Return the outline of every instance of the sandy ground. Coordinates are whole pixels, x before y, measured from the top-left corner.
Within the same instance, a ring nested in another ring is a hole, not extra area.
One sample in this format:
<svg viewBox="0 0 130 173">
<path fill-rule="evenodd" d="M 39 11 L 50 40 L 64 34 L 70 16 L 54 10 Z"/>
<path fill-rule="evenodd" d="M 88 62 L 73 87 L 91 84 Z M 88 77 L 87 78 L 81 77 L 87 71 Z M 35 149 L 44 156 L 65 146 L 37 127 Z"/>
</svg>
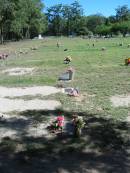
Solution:
<svg viewBox="0 0 130 173">
<path fill-rule="evenodd" d="M 38 115 L 36 110 L 40 110 L 49 109 L 47 110 L 55 109 L 61 104 L 55 100 L 42 100 L 38 99 L 28 100 L 24 100 L 20 97 L 24 96 L 29 95 L 37 96 L 37 94 L 43 95 L 48 95 L 56 93 L 61 92 L 61 90 L 54 87 L 47 86 L 41 87 L 36 87 L 12 88 L 0 87 L 0 142 L 4 142 L 8 149 L 8 141 L 11 141 L 10 138 L 15 140 L 20 139 L 25 140 L 23 144 L 23 142 L 16 144 L 16 151 L 12 153 L 8 154 L 8 151 L 4 150 L 6 152 L 1 152 L 0 159 L 0 172 L 15 173 L 24 173 L 29 172 L 33 173 L 37 172 L 42 173 L 81 173 L 101 173 L 110 172 L 117 173 L 115 172 L 121 173 L 125 170 L 126 173 L 129 172 L 129 161 L 124 153 L 124 151 L 120 152 L 119 149 L 115 151 L 109 149 L 109 152 L 98 153 L 92 148 L 87 150 L 84 148 L 84 144 L 87 145 L 88 143 L 81 142 L 81 149 L 76 152 L 72 150 L 67 151 L 60 152 L 56 149 L 62 145 L 70 145 L 70 141 L 69 138 L 65 138 L 65 139 L 60 136 L 57 138 L 56 134 L 51 133 L 47 130 L 47 126 L 56 118 L 52 115 L 48 116 L 46 121 L 44 119 L 46 115 L 42 115 L 42 111 Z M 42 145 L 46 139 L 52 143 L 52 151 L 47 147 L 48 143 L 45 142 L 45 148 L 49 149 L 46 154 L 43 153 L 44 149 L 37 148 L 34 152 L 30 150 L 30 155 L 24 152 L 27 149 L 26 146 L 31 148 L 36 143 L 38 147 Z M 70 121 L 65 120 L 65 127 L 64 131 L 70 133 Z M 96 143 L 97 147 L 102 146 L 101 141 L 104 139 L 99 137 L 99 142 L 96 137 Z M 31 116 L 27 113 L 21 114 L 21 111 L 31 110 L 35 109 L 33 116 L 33 111 L 31 111 Z M 19 111 L 20 115 L 9 115 L 8 112 L 13 111 Z M 99 125 L 96 133 L 101 133 Z M 41 117 L 41 121 L 36 119 L 40 117 Z M 101 125 L 101 129 L 106 126 Z M 94 139 L 90 137 L 90 141 Z M 79 142 L 75 144 L 78 146 Z M 18 97 L 17 99 L 13 97 Z M 39 155 L 40 151 L 42 153 Z M 130 117 L 127 119 L 130 120 Z M 58 143 L 59 138 L 60 142 Z M 117 138 L 118 140 L 121 138 Z M 85 151 L 82 150 L 85 149 Z"/>
<path fill-rule="evenodd" d="M 18 67 L 14 68 L 1 71 L 3 72 L 1 73 L 6 73 L 11 76 L 23 75 L 30 74 L 33 72 L 34 68 L 23 68 Z"/>
<path fill-rule="evenodd" d="M 49 125 L 45 122 L 36 122 L 39 124 L 34 123 L 34 120 L 29 117 L 16 115 L 9 115 L 9 112 L 16 111 L 20 113 L 27 110 L 31 111 L 35 110 L 54 110 L 61 106 L 61 103 L 55 100 L 47 100 L 35 99 L 25 100 L 20 97 L 25 96 L 35 96 L 40 95 L 45 96 L 56 93 L 61 92 L 61 90 L 54 87 L 48 86 L 36 86 L 38 87 L 34 87 L 14 88 L 0 87 L 0 137 L 0 141 L 3 137 L 7 137 L 16 138 L 22 136 L 19 134 L 22 134 L 26 136 L 41 136 L 43 135 L 49 137 L 49 134 L 46 128 Z M 17 99 L 13 98 L 15 97 L 19 97 Z"/>
<path fill-rule="evenodd" d="M 54 110 L 58 107 L 61 106 L 60 102 L 53 100 L 45 100 L 35 99 L 27 101 L 20 99 L 12 99 L 12 100 L 4 98 L 0 98 L 0 112 L 4 112 L 19 111 L 19 112 L 27 110 Z"/>
<path fill-rule="evenodd" d="M 112 103 L 113 106 L 116 107 L 124 107 L 122 106 L 128 107 L 130 104 L 130 95 L 119 95 L 117 96 L 112 96 L 110 99 Z M 126 118 L 126 122 L 130 122 L 130 113 L 128 113 L 128 117 Z"/>
<path fill-rule="evenodd" d="M 17 138 L 21 138 L 21 136 L 27 136 L 40 137 L 44 135 L 47 138 L 53 137 L 49 133 L 47 129 L 48 124 L 49 126 L 49 121 L 48 123 L 42 122 L 41 123 L 39 122 L 34 121 L 34 119 L 32 119 L 29 117 L 13 115 L 4 114 L 0 114 L 0 125 L 1 123 L 0 132 L 0 140 L 5 137 L 9 137 L 13 139 Z M 49 117 L 50 119 L 53 117 Z"/>
<path fill-rule="evenodd" d="M 66 94 L 65 89 L 60 89 L 55 87 L 47 86 L 24 87 L 23 88 L 19 87 L 15 88 L 2 87 L 1 85 L 0 90 L 0 140 L 5 137 L 11 137 L 12 139 L 17 138 L 19 138 L 24 135 L 25 136 L 42 137 L 44 134 L 44 137 L 48 138 L 52 138 L 54 136 L 48 132 L 47 128 L 50 124 L 56 117 L 51 116 L 47 117 L 48 121 L 42 121 L 44 122 L 36 121 L 35 122 L 36 111 L 47 110 L 54 110 L 60 107 L 61 105 L 62 104 L 58 101 L 54 100 L 45 100 L 37 99 L 37 96 L 41 95 L 42 96 L 46 96 L 52 94 L 58 93 L 60 92 Z M 20 114 L 27 111 L 32 111 L 32 113 L 34 109 L 34 113 L 33 117 L 28 116 L 24 115 L 25 116 L 20 116 Z M 35 99 L 24 100 L 22 97 L 24 96 L 35 96 Z M 69 128 L 69 133 L 71 133 L 70 126 L 67 125 L 68 123 L 66 119 L 65 123 L 66 129 L 63 130 L 67 132 Z M 9 113 L 12 112 L 18 112 L 18 115 L 10 114 Z"/>
<path fill-rule="evenodd" d="M 41 137 L 43 136 L 48 139 L 51 139 L 55 137 L 55 134 L 49 132 L 47 128 L 47 127 L 57 118 L 52 115 L 46 118 L 49 120 L 45 121 L 43 119 L 43 123 L 42 121 L 40 122 L 36 120 L 35 119 L 35 115 L 34 117 L 17 115 L 10 115 L 2 113 L 0 113 L 0 140 L 1 142 L 2 138 L 9 137 L 12 139 L 19 139 L 24 136 L 25 137 Z M 63 131 L 66 133 L 66 132 L 71 135 L 72 135 L 73 131 L 73 129 L 69 120 L 65 119 L 65 123 Z"/>
<path fill-rule="evenodd" d="M 6 97 L 17 97 L 29 95 L 34 96 L 39 94 L 43 96 L 47 96 L 48 95 L 57 93 L 61 91 L 61 90 L 54 87 L 48 86 L 34 86 L 36 87 L 31 87 L 17 88 L 19 87 L 15 88 L 10 88 L 4 87 L 0 87 L 0 98 L 3 97 L 1 98 Z"/>
<path fill-rule="evenodd" d="M 128 107 L 130 104 L 130 95 L 125 95 L 127 96 L 123 95 L 116 95 L 118 96 L 113 96 L 110 98 L 110 102 L 111 101 L 113 106 L 116 107 L 123 106 Z"/>
</svg>

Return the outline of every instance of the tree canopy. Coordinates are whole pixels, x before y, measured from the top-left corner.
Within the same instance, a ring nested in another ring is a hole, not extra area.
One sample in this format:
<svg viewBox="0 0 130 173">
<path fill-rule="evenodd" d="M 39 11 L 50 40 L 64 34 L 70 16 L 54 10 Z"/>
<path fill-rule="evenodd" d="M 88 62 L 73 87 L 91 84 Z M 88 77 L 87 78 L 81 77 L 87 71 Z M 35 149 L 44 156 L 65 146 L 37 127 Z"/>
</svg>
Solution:
<svg viewBox="0 0 130 173">
<path fill-rule="evenodd" d="M 108 36 L 116 35 L 120 32 L 125 38 L 126 34 L 130 32 L 130 24 L 129 26 L 130 18 L 130 10 L 127 5 L 120 6 L 115 9 L 116 15 L 106 17 L 101 14 L 93 14 L 88 16 L 84 16 L 82 7 L 77 0 L 75 2 L 69 5 L 62 5 L 64 4 L 55 5 L 49 8 L 48 9 L 46 14 L 48 19 L 48 34 L 53 35 L 92 35 L 92 34 L 101 36 L 103 35 L 105 36 L 110 35 Z"/>
<path fill-rule="evenodd" d="M 43 8 L 44 6 L 41 0 L 0 0 L 0 39 L 2 44 L 3 42 L 3 40 L 8 39 L 16 39 L 16 40 L 24 38 L 31 38 L 38 35 L 40 33 L 44 32 L 46 27 L 46 20 L 45 16 L 43 12 Z"/>
<path fill-rule="evenodd" d="M 69 36 L 70 35 L 100 35 L 98 36 L 116 35 L 120 33 L 125 37 L 130 31 L 130 10 L 127 5 L 119 6 L 115 9 L 116 15 L 106 17 L 101 14 L 93 14 L 88 16 L 84 15 L 82 7 L 77 0 L 69 5 L 57 4 L 47 8 L 46 13 L 44 11 L 44 5 L 42 0 L 0 0 L 0 42 L 2 43 L 6 40 L 15 40 L 33 38 L 39 34 L 54 35 L 58 36 L 63 35 Z"/>
</svg>

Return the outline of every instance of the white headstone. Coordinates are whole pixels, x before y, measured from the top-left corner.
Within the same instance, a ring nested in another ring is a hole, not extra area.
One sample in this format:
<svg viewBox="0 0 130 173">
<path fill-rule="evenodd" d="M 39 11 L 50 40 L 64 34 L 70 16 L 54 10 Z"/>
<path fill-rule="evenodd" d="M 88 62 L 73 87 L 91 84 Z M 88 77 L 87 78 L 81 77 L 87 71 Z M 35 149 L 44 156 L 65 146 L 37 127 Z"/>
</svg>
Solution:
<svg viewBox="0 0 130 173">
<path fill-rule="evenodd" d="M 42 39 L 42 37 L 40 33 L 38 36 L 38 39 Z"/>
</svg>

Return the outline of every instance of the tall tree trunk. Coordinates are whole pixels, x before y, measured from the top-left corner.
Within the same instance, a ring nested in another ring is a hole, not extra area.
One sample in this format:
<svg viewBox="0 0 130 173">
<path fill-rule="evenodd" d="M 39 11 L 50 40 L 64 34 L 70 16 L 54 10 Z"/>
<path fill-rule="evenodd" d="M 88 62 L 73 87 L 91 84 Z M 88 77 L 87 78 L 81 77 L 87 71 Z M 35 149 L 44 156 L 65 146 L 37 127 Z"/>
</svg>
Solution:
<svg viewBox="0 0 130 173">
<path fill-rule="evenodd" d="M 0 32 L 0 43 L 3 44 L 4 40 L 3 31 L 3 27 L 1 25 Z"/>
<path fill-rule="evenodd" d="M 68 17 L 67 26 L 67 36 L 71 35 L 70 34 L 70 22 Z"/>
<path fill-rule="evenodd" d="M 29 27 L 27 27 L 25 37 L 27 38 L 25 39 L 30 39 L 30 31 Z"/>
</svg>

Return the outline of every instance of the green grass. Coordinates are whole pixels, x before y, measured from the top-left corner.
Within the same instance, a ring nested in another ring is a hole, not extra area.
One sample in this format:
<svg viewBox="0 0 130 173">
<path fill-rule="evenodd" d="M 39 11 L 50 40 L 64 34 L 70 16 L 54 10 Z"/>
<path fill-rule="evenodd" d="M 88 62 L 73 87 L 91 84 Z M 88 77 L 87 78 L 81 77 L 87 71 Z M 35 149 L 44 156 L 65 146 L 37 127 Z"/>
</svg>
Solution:
<svg viewBox="0 0 130 173">
<path fill-rule="evenodd" d="M 130 48 L 126 48 L 130 42 L 130 38 L 94 39 L 89 39 L 57 37 L 49 37 L 42 41 L 38 40 L 26 41 L 10 43 L 0 47 L 0 51 L 7 49 L 12 53 L 6 61 L 0 61 L 0 86 L 13 87 L 42 86 L 46 85 L 55 86 L 60 83 L 67 87 L 78 87 L 83 97 L 82 101 L 78 101 L 74 98 L 61 93 L 45 96 L 38 95 L 36 96 L 26 96 L 20 97 L 20 99 L 29 100 L 37 98 L 45 100 L 48 99 L 52 99 L 59 100 L 63 106 L 59 109 L 54 111 L 44 110 L 29 110 L 21 112 L 9 112 L 10 115 L 18 115 L 26 116 L 29 120 L 21 120 L 19 122 L 14 118 L 7 121 L 0 119 L 0 127 L 15 130 L 18 135 L 18 139 L 12 139 L 8 137 L 3 138 L 0 143 L 0 153 L 1 161 L 0 170 L 6 172 L 28 172 L 29 170 L 35 172 L 60 172 L 60 168 L 68 172 L 95 172 L 96 169 L 99 172 L 127 172 L 127 168 L 129 164 L 129 155 L 125 153 L 130 151 L 130 127 L 128 123 L 124 121 L 130 111 L 130 107 L 113 107 L 110 101 L 110 97 L 114 95 L 129 94 L 130 92 L 130 66 L 126 67 L 124 64 L 124 60 L 126 57 L 130 57 Z M 47 138 L 43 135 L 42 137 L 26 136 L 31 123 L 37 125 L 42 122 L 45 123 L 49 122 L 52 115 L 57 116 L 59 113 L 64 114 L 66 119 L 72 120 L 72 115 L 76 112 L 83 116 L 86 123 L 81 138 L 75 138 L 72 136 L 67 135 L 59 136 L 54 135 L 54 138 Z M 72 61 L 70 65 L 76 69 L 75 77 L 73 81 L 64 83 L 57 80 L 60 74 L 67 69 L 69 65 L 63 64 L 64 57 L 68 55 L 72 56 Z M 8 76 L 8 74 L 3 74 L 2 70 L 13 68 L 17 67 L 35 67 L 35 73 L 21 76 Z M 16 56 L 14 52 L 20 49 L 28 49 L 28 54 L 21 54 L 20 56 Z M 29 48 L 37 45 L 38 50 L 32 51 Z M 61 44 L 59 49 L 56 45 L 58 40 Z M 106 47 L 106 51 L 101 51 L 101 47 Z M 122 42 L 124 46 L 120 47 L 117 45 Z M 20 122 L 23 126 L 22 133 L 21 132 Z M 63 51 L 66 47 L 69 51 Z M 11 99 L 18 99 L 18 97 L 10 98 Z M 91 46 L 94 42 L 95 47 Z"/>
<path fill-rule="evenodd" d="M 71 110 L 90 111 L 91 113 L 95 112 L 98 113 L 97 109 L 99 106 L 102 110 L 102 113 L 107 116 L 111 115 L 113 118 L 120 119 L 125 119 L 128 113 L 129 108 L 113 108 L 110 102 L 109 98 L 114 95 L 119 94 L 128 94 L 130 91 L 130 86 L 129 88 L 130 81 L 129 77 L 130 69 L 128 65 L 128 67 L 124 66 L 124 59 L 130 56 L 130 49 L 126 47 L 130 42 L 130 38 L 97 39 L 99 40 L 91 39 L 71 38 L 59 37 L 61 38 L 50 37 L 45 40 L 41 41 L 36 40 L 32 41 L 24 41 L 16 43 L 11 43 L 6 45 L 5 47 L 13 51 L 25 48 L 29 50 L 27 54 L 22 54 L 17 58 L 13 53 L 7 60 L 3 62 L 1 60 L 1 71 L 6 68 L 23 67 L 33 67 L 36 69 L 34 75 L 16 76 L 9 76 L 5 74 L 0 73 L 0 85 L 9 87 L 18 86 L 51 85 L 55 86 L 58 82 L 57 80 L 59 75 L 69 66 L 62 63 L 65 56 L 69 55 L 72 57 L 72 61 L 71 66 L 75 68 L 76 72 L 74 81 L 70 83 L 66 83 L 65 86 L 75 86 L 79 88 L 81 93 L 86 93 L 90 95 L 95 95 L 95 97 L 85 97 L 84 102 L 80 103 L 76 103 L 74 99 L 71 99 L 66 96 L 62 95 L 55 95 L 50 97 L 56 98 L 62 102 L 64 108 Z M 36 45 L 38 46 L 38 50 L 32 51 L 29 48 Z M 56 47 L 57 39 L 61 44 L 60 48 Z M 106 51 L 101 51 L 101 47 L 106 47 Z M 121 47 L 117 45 L 121 42 L 123 42 L 123 46 Z M 66 47 L 69 51 L 63 51 Z M 94 42 L 95 47 L 91 46 Z"/>
</svg>

